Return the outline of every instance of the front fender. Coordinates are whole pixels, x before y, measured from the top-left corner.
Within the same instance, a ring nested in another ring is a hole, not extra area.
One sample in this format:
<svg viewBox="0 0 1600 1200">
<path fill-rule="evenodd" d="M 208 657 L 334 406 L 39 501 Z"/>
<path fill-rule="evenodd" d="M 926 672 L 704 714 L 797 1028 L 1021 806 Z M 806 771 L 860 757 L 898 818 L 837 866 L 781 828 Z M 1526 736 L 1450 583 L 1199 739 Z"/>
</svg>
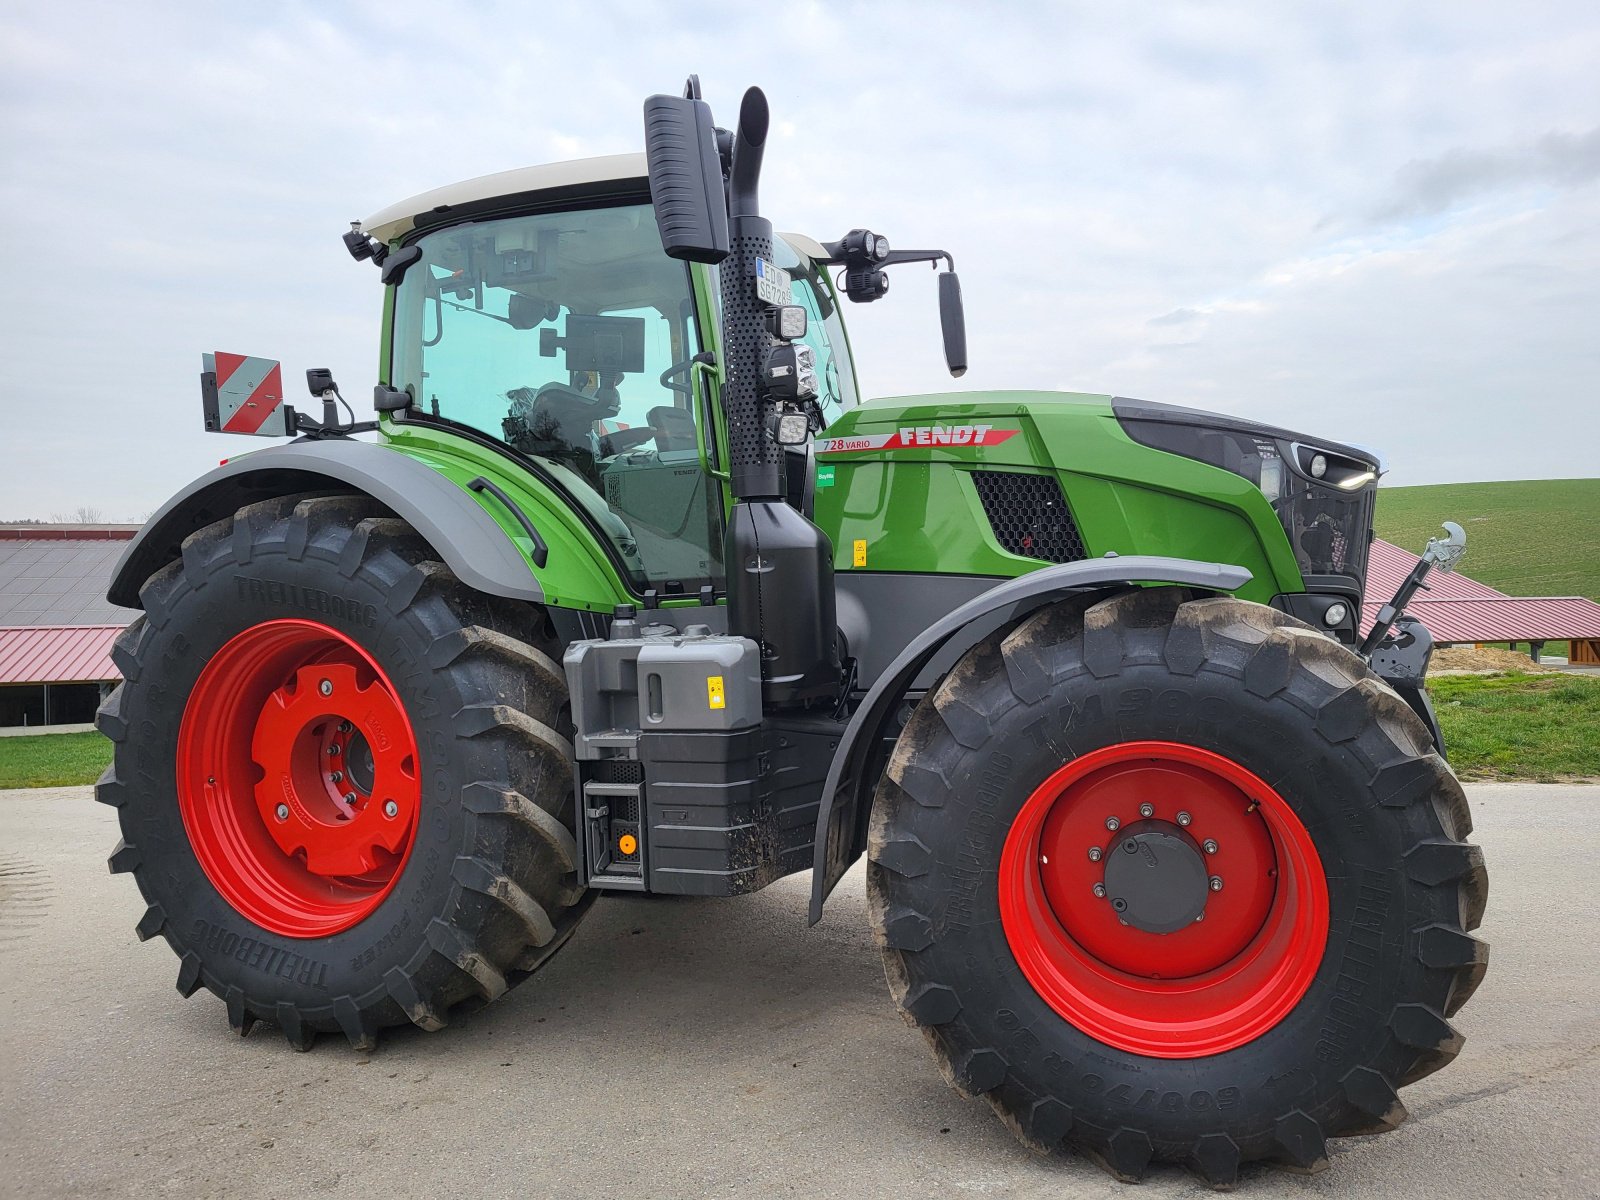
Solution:
<svg viewBox="0 0 1600 1200">
<path fill-rule="evenodd" d="M 923 667 L 947 644 L 952 644 L 971 626 L 989 630 L 999 621 L 1010 621 L 1065 594 L 1113 586 L 1151 583 L 1190 586 L 1216 592 L 1234 592 L 1252 579 L 1251 572 L 1243 567 L 1166 557 L 1129 555 L 1081 561 L 1044 568 L 994 586 L 948 613 L 914 638 L 874 683 L 854 713 L 835 752 L 822 792 L 816 830 L 810 924 L 819 920 L 825 898 L 865 849 L 873 783 L 866 770 L 872 752 L 893 712 Z"/>
<path fill-rule="evenodd" d="M 188 485 L 155 513 L 125 550 L 116 567 L 107 594 L 112 604 L 140 608 L 139 591 L 145 580 L 180 554 L 183 540 L 194 531 L 229 516 L 246 504 L 303 491 L 367 493 L 414 527 L 462 582 L 478 591 L 519 600 L 539 602 L 545 597 L 522 552 L 475 497 L 437 470 L 408 455 L 371 443 L 340 438 L 275 446 L 231 460 Z"/>
</svg>

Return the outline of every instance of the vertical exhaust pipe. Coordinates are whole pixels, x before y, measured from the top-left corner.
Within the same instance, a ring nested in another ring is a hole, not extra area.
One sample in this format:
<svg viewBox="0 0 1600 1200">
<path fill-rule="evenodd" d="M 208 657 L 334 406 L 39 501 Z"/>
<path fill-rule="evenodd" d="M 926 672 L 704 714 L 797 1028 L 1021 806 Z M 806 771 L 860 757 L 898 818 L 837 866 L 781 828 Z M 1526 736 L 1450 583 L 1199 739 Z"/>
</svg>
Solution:
<svg viewBox="0 0 1600 1200">
<path fill-rule="evenodd" d="M 763 370 L 774 344 L 756 286 L 758 268 L 774 260 L 772 223 L 759 215 L 759 182 L 770 119 L 766 96 L 756 87 L 743 95 L 726 182 L 726 258 L 720 235 L 722 195 L 712 195 L 705 182 L 716 146 L 708 113 L 692 81 L 686 98 L 655 96 L 646 102 L 646 141 L 653 200 L 667 253 L 693 261 L 720 264 L 723 311 L 723 406 L 728 426 L 730 484 L 735 498 L 724 543 L 730 631 L 756 641 L 761 647 L 764 704 L 777 709 L 835 700 L 840 681 L 832 548 L 825 534 L 784 500 L 784 454 L 767 429 L 772 406 L 763 389 Z"/>
</svg>

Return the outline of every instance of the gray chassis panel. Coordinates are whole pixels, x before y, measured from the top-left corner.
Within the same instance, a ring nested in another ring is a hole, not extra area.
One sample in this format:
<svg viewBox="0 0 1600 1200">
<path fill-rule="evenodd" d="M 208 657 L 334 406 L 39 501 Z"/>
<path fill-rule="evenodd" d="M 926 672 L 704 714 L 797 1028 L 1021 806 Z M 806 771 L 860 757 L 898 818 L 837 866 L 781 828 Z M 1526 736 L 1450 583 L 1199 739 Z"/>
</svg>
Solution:
<svg viewBox="0 0 1600 1200">
<path fill-rule="evenodd" d="M 810 924 L 819 920 L 826 897 L 866 847 L 866 820 L 871 810 L 865 766 L 886 722 L 906 691 L 931 658 L 952 639 L 972 628 L 990 631 L 1002 620 L 1011 620 L 1063 594 L 1120 584 L 1171 583 L 1218 592 L 1233 592 L 1253 578 L 1243 567 L 1156 556 L 1129 555 L 1051 566 L 1002 583 L 953 610 L 916 636 L 885 670 L 856 709 L 836 751 L 823 789 L 816 834 Z"/>
<path fill-rule="evenodd" d="M 1003 577 L 852 571 L 835 573 L 837 620 L 857 665 L 856 688 L 869 689 L 881 677 L 901 651 L 919 634 L 947 614 L 1004 581 Z M 923 671 L 924 678 L 932 671 L 942 672 L 952 664 L 935 659 Z"/>
<path fill-rule="evenodd" d="M 246 504 L 303 491 L 361 492 L 370 495 L 412 525 L 464 584 L 480 591 L 517 600 L 543 601 L 543 591 L 510 538 L 471 494 L 422 462 L 376 444 L 346 439 L 329 439 L 276 446 L 235 459 L 197 479 L 167 502 L 144 526 L 120 558 L 107 593 L 112 604 L 140 608 L 139 589 L 147 578 L 178 555 L 183 541 L 193 531 L 227 517 Z"/>
</svg>

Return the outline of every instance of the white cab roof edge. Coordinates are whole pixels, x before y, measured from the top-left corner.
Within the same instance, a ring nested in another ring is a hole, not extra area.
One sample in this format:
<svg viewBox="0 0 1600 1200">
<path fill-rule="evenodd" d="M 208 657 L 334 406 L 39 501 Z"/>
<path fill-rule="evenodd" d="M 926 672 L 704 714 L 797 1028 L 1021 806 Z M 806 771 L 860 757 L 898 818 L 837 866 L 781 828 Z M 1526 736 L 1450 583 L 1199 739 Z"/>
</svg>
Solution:
<svg viewBox="0 0 1600 1200">
<path fill-rule="evenodd" d="M 435 210 L 505 196 L 614 180 L 647 179 L 646 157 L 640 152 L 575 160 L 512 169 L 442 186 L 388 206 L 362 222 L 364 231 L 384 244 L 411 231 L 418 216 Z M 787 232 L 779 233 L 800 253 L 820 261 L 829 257 L 819 242 L 807 235 Z"/>
<path fill-rule="evenodd" d="M 809 257 L 818 262 L 825 261 L 828 257 L 828 253 L 818 241 L 807 235 L 789 232 L 782 232 L 777 235 L 788 241 L 797 252 Z"/>
<path fill-rule="evenodd" d="M 599 157 L 518 168 L 454 183 L 425 192 L 384 208 L 363 222 L 364 231 L 385 243 L 410 231 L 417 216 L 436 210 L 498 197 L 585 184 L 647 177 L 646 159 L 642 152 Z"/>
</svg>

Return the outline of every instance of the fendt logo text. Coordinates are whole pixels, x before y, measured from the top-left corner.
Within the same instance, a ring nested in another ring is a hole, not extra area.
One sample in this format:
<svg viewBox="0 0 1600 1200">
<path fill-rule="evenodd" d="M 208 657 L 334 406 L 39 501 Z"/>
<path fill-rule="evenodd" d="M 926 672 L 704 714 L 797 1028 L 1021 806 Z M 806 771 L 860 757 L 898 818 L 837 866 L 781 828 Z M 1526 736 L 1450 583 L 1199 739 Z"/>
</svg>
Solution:
<svg viewBox="0 0 1600 1200">
<path fill-rule="evenodd" d="M 998 429 L 988 424 L 946 425 L 903 427 L 893 433 L 849 436 L 818 440 L 817 447 L 818 454 L 904 449 L 918 447 L 989 447 L 1003 442 L 1019 433 L 1018 429 Z"/>
</svg>

